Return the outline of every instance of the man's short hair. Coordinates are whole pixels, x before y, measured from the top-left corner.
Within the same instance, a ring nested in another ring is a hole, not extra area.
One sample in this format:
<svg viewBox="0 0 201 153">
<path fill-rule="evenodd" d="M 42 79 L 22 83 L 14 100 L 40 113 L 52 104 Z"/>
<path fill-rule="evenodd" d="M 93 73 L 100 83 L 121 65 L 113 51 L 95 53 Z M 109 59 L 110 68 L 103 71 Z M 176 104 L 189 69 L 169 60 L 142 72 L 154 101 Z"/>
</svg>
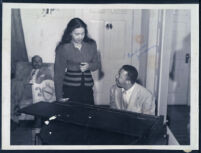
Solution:
<svg viewBox="0 0 201 153">
<path fill-rule="evenodd" d="M 131 81 L 132 85 L 133 84 L 136 82 L 138 75 L 137 69 L 133 66 L 129 65 L 123 65 L 121 69 L 124 69 L 127 73 L 127 79 Z"/>
<path fill-rule="evenodd" d="M 40 58 L 42 62 L 43 62 L 42 58 L 38 55 L 36 55 L 31 58 L 31 62 L 33 62 L 34 59 L 38 57 Z"/>
</svg>

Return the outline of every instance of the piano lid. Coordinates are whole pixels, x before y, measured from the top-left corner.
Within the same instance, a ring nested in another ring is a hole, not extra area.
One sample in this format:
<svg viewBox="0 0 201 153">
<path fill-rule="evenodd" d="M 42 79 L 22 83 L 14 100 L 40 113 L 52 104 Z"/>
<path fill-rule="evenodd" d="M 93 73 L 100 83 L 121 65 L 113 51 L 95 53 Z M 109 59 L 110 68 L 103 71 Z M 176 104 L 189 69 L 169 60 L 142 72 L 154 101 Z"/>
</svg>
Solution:
<svg viewBox="0 0 201 153">
<path fill-rule="evenodd" d="M 134 136 L 141 137 L 145 135 L 149 132 L 151 128 L 156 122 L 161 122 L 162 124 L 163 118 L 161 117 L 155 116 L 123 111 L 116 110 L 95 105 L 81 104 L 83 103 L 68 101 L 70 102 L 63 103 L 57 102 L 51 103 L 45 102 L 41 102 L 31 105 L 20 110 L 20 112 L 45 118 L 48 118 L 52 116 L 56 116 L 56 120 L 63 122 L 70 123 L 77 125 L 93 128 L 96 128 L 105 130 L 124 134 Z"/>
</svg>

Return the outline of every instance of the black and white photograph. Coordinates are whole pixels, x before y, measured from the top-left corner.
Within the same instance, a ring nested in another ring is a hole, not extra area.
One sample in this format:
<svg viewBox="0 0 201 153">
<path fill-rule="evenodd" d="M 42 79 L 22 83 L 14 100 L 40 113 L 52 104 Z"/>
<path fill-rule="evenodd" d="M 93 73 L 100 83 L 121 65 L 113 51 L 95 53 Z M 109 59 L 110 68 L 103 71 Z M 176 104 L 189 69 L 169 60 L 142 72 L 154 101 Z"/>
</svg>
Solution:
<svg viewBox="0 0 201 153">
<path fill-rule="evenodd" d="M 2 19 L 2 121 L 2 149 L 77 149 L 81 148 L 90 149 L 162 149 L 193 150 L 198 149 L 199 132 L 199 81 L 198 76 L 199 64 L 199 37 L 198 4 L 155 5 L 146 4 L 48 4 L 2 3 L 3 12 Z"/>
</svg>

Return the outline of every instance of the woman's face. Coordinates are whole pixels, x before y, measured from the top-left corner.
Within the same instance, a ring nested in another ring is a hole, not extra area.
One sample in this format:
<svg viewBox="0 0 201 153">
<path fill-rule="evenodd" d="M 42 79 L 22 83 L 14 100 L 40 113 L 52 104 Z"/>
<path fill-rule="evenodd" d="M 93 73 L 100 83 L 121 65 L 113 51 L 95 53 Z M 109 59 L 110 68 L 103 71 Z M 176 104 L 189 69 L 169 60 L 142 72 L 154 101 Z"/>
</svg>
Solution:
<svg viewBox="0 0 201 153">
<path fill-rule="evenodd" d="M 81 27 L 79 28 L 77 28 L 73 30 L 71 34 L 72 36 L 72 40 L 76 43 L 81 43 L 83 40 L 85 36 L 85 29 Z"/>
</svg>

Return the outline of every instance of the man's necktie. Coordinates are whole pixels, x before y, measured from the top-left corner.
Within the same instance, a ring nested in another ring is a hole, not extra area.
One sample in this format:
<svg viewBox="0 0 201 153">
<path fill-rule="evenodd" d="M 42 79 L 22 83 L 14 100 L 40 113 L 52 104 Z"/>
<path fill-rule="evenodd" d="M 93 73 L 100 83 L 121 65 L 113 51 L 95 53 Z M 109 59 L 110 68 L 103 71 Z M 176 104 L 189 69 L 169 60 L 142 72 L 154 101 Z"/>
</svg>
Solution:
<svg viewBox="0 0 201 153">
<path fill-rule="evenodd" d="M 33 84 L 34 80 L 34 77 L 36 73 L 36 69 L 33 69 L 31 73 L 31 77 L 29 83 Z"/>
<path fill-rule="evenodd" d="M 31 77 L 32 75 L 32 79 L 34 75 L 35 75 L 36 71 L 36 69 L 33 69 L 32 73 Z"/>
</svg>

